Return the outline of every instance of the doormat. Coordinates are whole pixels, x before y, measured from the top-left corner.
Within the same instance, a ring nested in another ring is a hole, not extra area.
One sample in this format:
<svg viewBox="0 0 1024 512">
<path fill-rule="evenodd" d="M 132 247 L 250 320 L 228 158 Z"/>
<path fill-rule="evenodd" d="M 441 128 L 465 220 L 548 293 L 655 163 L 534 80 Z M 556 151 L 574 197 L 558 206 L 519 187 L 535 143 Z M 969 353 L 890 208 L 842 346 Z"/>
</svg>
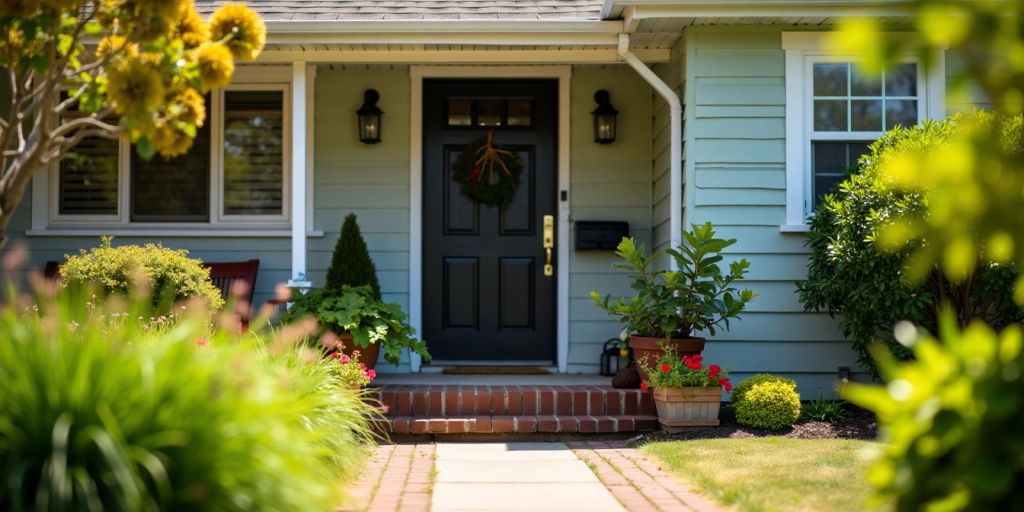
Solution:
<svg viewBox="0 0 1024 512">
<path fill-rule="evenodd" d="M 452 367 L 447 367 L 442 370 L 442 374 L 457 375 L 546 375 L 551 374 L 549 370 L 541 367 L 519 366 L 456 366 Z"/>
</svg>

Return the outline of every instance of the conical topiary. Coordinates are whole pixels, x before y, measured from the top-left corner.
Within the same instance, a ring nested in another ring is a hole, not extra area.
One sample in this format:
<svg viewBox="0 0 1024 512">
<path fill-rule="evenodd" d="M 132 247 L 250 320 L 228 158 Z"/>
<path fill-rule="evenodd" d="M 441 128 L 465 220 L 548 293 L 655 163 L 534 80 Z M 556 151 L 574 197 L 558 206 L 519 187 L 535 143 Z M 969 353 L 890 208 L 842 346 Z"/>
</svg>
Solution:
<svg viewBox="0 0 1024 512">
<path fill-rule="evenodd" d="M 332 260 L 327 272 L 325 288 L 332 289 L 341 289 L 343 285 L 356 286 L 369 285 L 373 291 L 374 296 L 378 301 L 382 298 L 376 269 L 360 231 L 355 214 L 349 214 L 345 219 L 333 253 Z"/>
</svg>

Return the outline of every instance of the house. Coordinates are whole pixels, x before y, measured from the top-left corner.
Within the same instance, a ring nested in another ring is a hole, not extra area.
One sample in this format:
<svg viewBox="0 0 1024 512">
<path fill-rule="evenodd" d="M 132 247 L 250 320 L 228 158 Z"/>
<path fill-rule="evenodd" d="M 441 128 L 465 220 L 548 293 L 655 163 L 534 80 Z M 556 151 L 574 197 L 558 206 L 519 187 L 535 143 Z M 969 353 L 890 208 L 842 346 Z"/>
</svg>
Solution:
<svg viewBox="0 0 1024 512">
<path fill-rule="evenodd" d="M 381 277 L 385 298 L 402 304 L 440 363 L 458 361 L 526 362 L 553 366 L 563 373 L 596 373 L 601 344 L 622 328 L 591 305 L 590 290 L 628 295 L 627 277 L 611 267 L 615 256 L 609 250 L 581 250 L 575 244 L 576 227 L 587 221 L 626 221 L 631 235 L 655 249 L 677 243 L 684 226 L 711 220 L 723 236 L 739 239 L 728 256 L 752 261 L 748 284 L 760 294 L 742 319 L 708 345 L 707 358 L 723 362 L 740 378 L 756 372 L 784 373 L 799 379 L 802 389 L 831 388 L 841 368 L 857 369 L 855 357 L 828 315 L 804 312 L 793 287 L 806 271 L 805 220 L 818 197 L 887 125 L 914 123 L 967 105 L 946 103 L 945 83 L 967 56 L 941 54 L 928 69 L 911 57 L 881 83 L 859 79 L 850 59 L 826 55 L 823 36 L 838 18 L 851 15 L 879 16 L 896 23 L 909 20 L 904 2 L 871 0 L 320 0 L 250 0 L 268 22 L 268 45 L 256 63 L 238 68 L 233 85 L 212 95 L 209 119 L 190 153 L 175 161 L 137 159 L 126 143 L 98 144 L 79 150 L 87 159 L 37 175 L 8 235 L 30 248 L 36 265 L 96 244 L 99 236 L 113 234 L 122 242 L 160 241 L 209 261 L 261 260 L 256 301 L 269 297 L 276 283 L 321 284 L 344 214 L 356 212 Z M 488 133 L 524 159 L 523 181 L 507 211 L 479 206 L 462 195 L 448 173 L 465 144 Z M 596 96 L 617 111 L 614 133 L 595 133 Z M 361 141 L 357 109 L 379 107 L 381 121 Z M 396 372 L 420 372 L 423 362 L 408 357 Z M 201 11 L 209 12 L 222 1 L 198 0 Z M 544 243 L 546 226 L 554 239 L 550 253 Z"/>
</svg>

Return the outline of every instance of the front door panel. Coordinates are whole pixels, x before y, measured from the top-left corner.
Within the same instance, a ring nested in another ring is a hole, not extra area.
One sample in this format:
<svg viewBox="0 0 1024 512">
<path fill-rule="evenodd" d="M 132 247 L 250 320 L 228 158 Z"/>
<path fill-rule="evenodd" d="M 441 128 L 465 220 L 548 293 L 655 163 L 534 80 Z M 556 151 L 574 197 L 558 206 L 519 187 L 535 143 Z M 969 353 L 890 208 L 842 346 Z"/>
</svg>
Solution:
<svg viewBox="0 0 1024 512">
<path fill-rule="evenodd" d="M 423 223 L 424 254 L 423 307 L 424 337 L 436 361 L 514 361 L 555 362 L 555 276 L 543 275 L 547 256 L 543 243 L 543 216 L 557 214 L 556 82 L 539 80 L 428 80 L 424 82 Z M 479 204 L 462 194 L 451 167 L 468 144 L 485 135 L 493 129 L 495 145 L 517 153 L 524 164 L 514 199 L 506 210 Z"/>
</svg>

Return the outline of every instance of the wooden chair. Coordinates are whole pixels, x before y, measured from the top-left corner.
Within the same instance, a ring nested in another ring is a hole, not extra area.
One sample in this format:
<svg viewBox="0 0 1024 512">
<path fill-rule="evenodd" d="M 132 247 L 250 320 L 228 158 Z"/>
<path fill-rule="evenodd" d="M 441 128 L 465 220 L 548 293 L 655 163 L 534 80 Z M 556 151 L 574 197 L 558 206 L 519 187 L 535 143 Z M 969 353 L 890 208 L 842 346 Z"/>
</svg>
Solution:
<svg viewBox="0 0 1024 512">
<path fill-rule="evenodd" d="M 221 292 L 222 296 L 227 301 L 230 297 L 231 289 L 237 281 L 247 285 L 248 294 L 245 298 L 248 304 L 252 304 L 259 265 L 259 259 L 251 259 L 247 261 L 235 262 L 208 262 L 203 265 L 210 269 L 210 276 L 213 283 Z"/>
<path fill-rule="evenodd" d="M 43 275 L 45 279 L 55 281 L 60 279 L 59 271 L 59 262 L 55 261 L 47 261 L 45 265 Z"/>
</svg>

